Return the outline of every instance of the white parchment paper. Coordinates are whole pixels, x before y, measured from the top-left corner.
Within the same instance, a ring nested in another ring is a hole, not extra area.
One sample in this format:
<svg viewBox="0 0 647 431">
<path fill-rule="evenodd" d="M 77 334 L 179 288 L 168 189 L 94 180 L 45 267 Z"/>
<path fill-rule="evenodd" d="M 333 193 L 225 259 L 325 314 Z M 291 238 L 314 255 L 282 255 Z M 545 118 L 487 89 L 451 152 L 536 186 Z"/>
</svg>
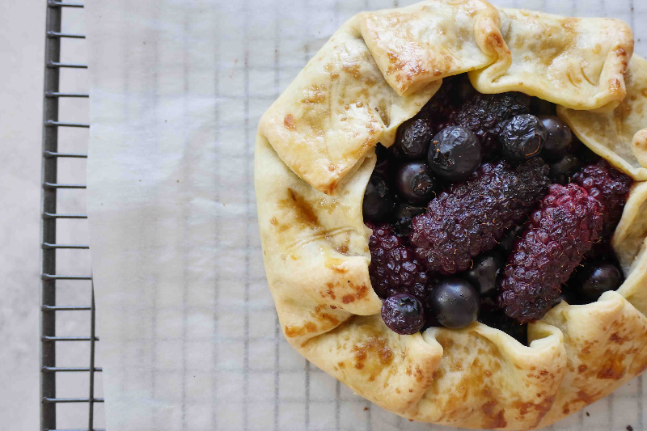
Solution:
<svg viewBox="0 0 647 431">
<path fill-rule="evenodd" d="M 178 430 L 429 430 L 443 427 L 410 423 L 367 402 L 307 363 L 282 338 L 265 278 L 257 225 L 253 184 L 253 146 L 259 117 L 338 26 L 358 11 L 405 5 L 413 1 L 365 0 L 115 0 L 88 3 L 88 28 L 91 58 L 91 137 L 88 167 L 88 207 L 101 354 L 103 359 L 107 423 L 109 431 Z M 642 378 L 602 401 L 560 423 L 559 430 L 623 430 L 628 425 L 642 430 L 643 392 Z M 500 6 L 523 7 L 574 16 L 614 16 L 634 25 L 647 19 L 647 2 L 626 0 L 582 1 L 565 0 L 497 1 Z M 645 54 L 642 29 L 637 28 L 637 52 Z"/>
</svg>

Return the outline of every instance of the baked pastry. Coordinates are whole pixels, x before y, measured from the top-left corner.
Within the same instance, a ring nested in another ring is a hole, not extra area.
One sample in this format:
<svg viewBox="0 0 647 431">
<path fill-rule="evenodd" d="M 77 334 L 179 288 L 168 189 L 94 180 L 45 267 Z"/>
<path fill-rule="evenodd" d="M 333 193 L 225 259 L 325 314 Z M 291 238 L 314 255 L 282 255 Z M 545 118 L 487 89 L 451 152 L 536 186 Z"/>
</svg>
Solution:
<svg viewBox="0 0 647 431">
<path fill-rule="evenodd" d="M 467 428 L 532 429 L 547 426 L 612 392 L 647 368 L 647 182 L 647 63 L 633 53 L 633 35 L 627 24 L 614 19 L 567 18 L 536 12 L 497 8 L 482 0 L 430 0 L 405 8 L 359 14 L 342 25 L 260 120 L 255 153 L 255 186 L 266 273 L 284 335 L 303 356 L 369 400 L 405 418 Z"/>
</svg>

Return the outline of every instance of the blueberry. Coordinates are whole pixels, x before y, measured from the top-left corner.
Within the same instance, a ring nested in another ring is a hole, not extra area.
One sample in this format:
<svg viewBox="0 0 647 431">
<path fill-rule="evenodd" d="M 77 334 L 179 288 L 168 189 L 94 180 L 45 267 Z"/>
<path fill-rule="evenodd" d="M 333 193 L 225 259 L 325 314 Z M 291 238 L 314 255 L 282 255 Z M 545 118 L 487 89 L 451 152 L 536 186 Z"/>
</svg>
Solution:
<svg viewBox="0 0 647 431">
<path fill-rule="evenodd" d="M 409 161 L 401 164 L 398 168 L 395 179 L 395 184 L 400 196 L 411 203 L 426 203 L 433 198 L 437 182 L 426 163 L 417 161 Z"/>
<path fill-rule="evenodd" d="M 404 122 L 398 127 L 396 139 L 394 146 L 396 146 L 402 156 L 407 159 L 422 159 L 427 153 L 430 141 L 433 135 L 433 130 L 430 124 L 426 119 L 420 118 L 414 118 Z"/>
<path fill-rule="evenodd" d="M 474 133 L 466 128 L 455 126 L 451 126 L 445 128 L 435 135 L 432 140 L 428 155 L 429 165 L 432 171 L 440 177 L 446 180 L 453 181 L 461 180 L 467 178 L 478 168 L 481 163 L 482 157 L 482 150 L 480 142 Z"/>
<path fill-rule="evenodd" d="M 500 249 L 506 253 L 510 253 L 512 251 L 514 244 L 519 236 L 520 236 L 523 230 L 523 225 L 519 225 L 514 227 L 506 232 L 504 237 L 501 240 L 498 245 L 499 245 Z"/>
<path fill-rule="evenodd" d="M 570 182 L 570 178 L 581 169 L 582 165 L 581 161 L 574 154 L 567 154 L 560 160 L 549 165 L 550 169 L 549 177 L 556 183 L 564 185 Z"/>
<path fill-rule="evenodd" d="M 399 334 L 404 335 L 409 335 L 414 334 L 420 331 L 424 325 L 425 321 L 423 307 L 419 300 L 414 296 L 407 294 L 396 294 L 386 299 L 383 304 L 381 314 L 383 321 L 390 329 Z"/>
<path fill-rule="evenodd" d="M 369 180 L 365 193 L 363 203 L 363 214 L 365 219 L 376 221 L 381 221 L 386 219 L 392 212 L 394 205 L 394 198 L 389 188 L 385 179 L 380 175 L 374 173 Z"/>
<path fill-rule="evenodd" d="M 547 132 L 542 122 L 535 116 L 528 114 L 522 114 L 514 117 L 506 124 L 499 138 L 501 143 L 502 151 L 505 158 L 509 160 L 518 162 L 526 160 L 539 155 L 543 148 L 547 139 Z"/>
<path fill-rule="evenodd" d="M 448 328 L 456 329 L 466 327 L 477 319 L 479 308 L 479 296 L 477 290 L 468 282 L 459 278 L 448 278 L 439 282 L 437 286 L 432 289 L 429 300 L 430 309 L 432 313 L 441 325 Z"/>
<path fill-rule="evenodd" d="M 544 126 L 548 134 L 542 153 L 542 157 L 546 160 L 551 161 L 558 161 L 565 155 L 574 151 L 574 146 L 575 142 L 570 128 L 562 120 L 555 116 L 551 115 L 543 115 L 538 117 Z"/>
<path fill-rule="evenodd" d="M 482 296 L 489 296 L 496 293 L 496 280 L 504 265 L 504 260 L 500 253 L 494 250 L 491 250 L 480 255 L 473 259 L 473 267 L 465 273 L 465 277 L 471 284 L 477 288 Z"/>
<path fill-rule="evenodd" d="M 425 212 L 427 208 L 413 205 L 405 202 L 402 202 L 396 207 L 394 217 L 395 221 L 394 226 L 397 231 L 402 235 L 409 235 L 410 231 L 410 225 L 413 217 L 414 217 Z"/>
<path fill-rule="evenodd" d="M 604 261 L 592 261 L 586 263 L 583 269 L 579 269 L 572 283 L 569 283 L 570 293 L 579 303 L 590 303 L 596 301 L 604 292 L 617 289 L 622 283 L 624 278 L 622 272 L 617 266 L 610 262 Z"/>
</svg>

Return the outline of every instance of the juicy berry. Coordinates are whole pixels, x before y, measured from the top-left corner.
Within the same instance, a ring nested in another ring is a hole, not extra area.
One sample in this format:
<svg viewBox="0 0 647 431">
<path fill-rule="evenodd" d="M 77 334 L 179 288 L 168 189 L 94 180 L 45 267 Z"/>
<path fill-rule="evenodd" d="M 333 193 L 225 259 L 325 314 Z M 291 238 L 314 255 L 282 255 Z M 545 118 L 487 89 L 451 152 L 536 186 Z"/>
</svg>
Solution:
<svg viewBox="0 0 647 431">
<path fill-rule="evenodd" d="M 462 328 L 469 325 L 477 319 L 479 308 L 479 298 L 478 293 L 474 287 L 468 282 L 459 278 L 450 278 L 440 281 L 432 290 L 429 299 L 430 310 L 440 324 L 445 327 L 455 329 Z"/>
<path fill-rule="evenodd" d="M 381 316 L 386 325 L 395 332 L 402 335 L 410 335 L 419 332 L 425 324 L 424 311 L 422 305 L 416 297 L 408 294 L 396 294 L 386 299 L 383 304 L 381 312 Z"/>
<path fill-rule="evenodd" d="M 413 118 L 406 121 L 398 127 L 395 144 L 404 158 L 411 159 L 419 159 L 424 158 L 427 153 L 430 141 L 434 133 L 431 125 L 427 119 L 423 118 Z"/>
<path fill-rule="evenodd" d="M 496 282 L 499 274 L 504 265 L 504 260 L 500 253 L 495 250 L 490 250 L 474 258 L 472 267 L 465 273 L 465 277 L 471 284 L 477 288 L 482 296 L 492 295 L 496 290 Z"/>
<path fill-rule="evenodd" d="M 442 178 L 451 181 L 461 180 L 467 178 L 478 168 L 481 163 L 482 157 L 481 146 L 477 137 L 468 129 L 456 126 L 451 126 L 445 128 L 435 135 L 431 142 L 428 155 L 429 165 L 433 172 Z"/>
<path fill-rule="evenodd" d="M 363 215 L 365 219 L 376 221 L 381 221 L 386 219 L 392 212 L 394 205 L 394 197 L 385 179 L 381 175 L 373 173 L 368 182 L 363 201 Z"/>
<path fill-rule="evenodd" d="M 503 156 L 509 160 L 516 161 L 520 161 L 527 160 L 538 155 L 542 150 L 544 146 L 548 135 L 546 129 L 543 124 L 537 117 L 527 114 L 517 115 L 507 122 L 501 133 L 500 138 L 502 148 Z"/>
<path fill-rule="evenodd" d="M 467 181 L 453 185 L 429 203 L 427 212 L 413 218 L 411 225 L 410 242 L 420 260 L 429 270 L 449 274 L 466 270 L 470 267 L 471 259 L 484 251 L 492 249 L 508 230 L 525 218 L 536 202 L 540 200 L 549 185 L 548 168 L 539 158 L 535 158 L 513 169 L 506 161 L 495 164 L 485 163 Z"/>
<path fill-rule="evenodd" d="M 423 298 L 428 293 L 429 279 L 423 267 L 418 261 L 411 247 L 407 245 L 403 239 L 397 236 L 393 227 L 389 224 L 375 224 L 367 223 L 366 225 L 373 231 L 370 237 L 369 246 L 371 257 L 371 262 L 369 266 L 369 273 L 372 286 L 378 295 L 384 298 L 399 293 L 409 293 Z"/>
<path fill-rule="evenodd" d="M 579 171 L 582 165 L 581 161 L 574 154 L 566 154 L 563 158 L 556 162 L 550 164 L 550 178 L 556 183 L 564 185 L 570 182 L 572 176 Z"/>
<path fill-rule="evenodd" d="M 402 163 L 398 168 L 395 178 L 396 187 L 401 197 L 412 203 L 427 203 L 433 198 L 437 183 L 428 166 L 424 162 L 416 161 L 409 161 L 411 162 Z"/>
<path fill-rule="evenodd" d="M 617 266 L 610 262 L 602 261 L 594 261 L 586 263 L 582 269 L 578 269 L 574 282 L 568 284 L 572 295 L 581 303 L 590 303 L 595 301 L 606 291 L 618 289 L 624 280 L 622 272 Z"/>
<path fill-rule="evenodd" d="M 590 196 L 600 201 L 604 207 L 604 235 L 611 235 L 620 220 L 625 205 L 626 197 L 632 183 L 632 179 L 628 176 L 618 171 L 612 167 L 604 160 L 600 160 L 597 164 L 585 166 L 582 170 L 573 176 L 573 181 L 583 187 L 588 192 Z"/>
<path fill-rule="evenodd" d="M 522 93 L 509 92 L 498 94 L 477 94 L 466 102 L 449 117 L 450 124 L 461 126 L 471 130 L 479 138 L 483 151 L 484 159 L 491 160 L 498 152 L 499 148 L 498 137 L 507 120 L 517 115 L 529 113 L 530 98 Z"/>
<path fill-rule="evenodd" d="M 425 212 L 426 208 L 407 203 L 408 202 L 401 202 L 395 209 L 394 217 L 395 221 L 394 226 L 397 232 L 401 235 L 409 236 L 410 231 L 410 225 L 413 217 L 417 215 Z"/>
<path fill-rule="evenodd" d="M 552 161 L 557 161 L 567 154 L 573 152 L 574 148 L 574 142 L 572 133 L 569 127 L 560 119 L 553 115 L 542 115 L 538 117 L 544 126 L 547 132 L 547 138 L 542 152 L 542 156 L 545 160 Z"/>
<path fill-rule="evenodd" d="M 501 284 L 499 303 L 507 315 L 522 323 L 541 319 L 551 307 L 561 291 L 561 285 L 566 282 L 573 271 L 579 264 L 586 252 L 590 250 L 603 225 L 602 205 L 581 187 L 572 183 L 565 186 L 554 184 L 538 209 L 526 224 L 522 238 L 516 242 L 508 261 Z"/>
</svg>

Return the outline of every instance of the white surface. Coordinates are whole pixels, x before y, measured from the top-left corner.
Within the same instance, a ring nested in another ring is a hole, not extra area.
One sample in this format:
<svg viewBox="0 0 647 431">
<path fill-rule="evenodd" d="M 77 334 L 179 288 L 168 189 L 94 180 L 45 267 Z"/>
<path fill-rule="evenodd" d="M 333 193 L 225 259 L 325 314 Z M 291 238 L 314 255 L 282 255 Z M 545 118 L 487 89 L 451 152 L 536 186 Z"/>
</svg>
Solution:
<svg viewBox="0 0 647 431">
<path fill-rule="evenodd" d="M 0 169 L 0 187 L 3 206 L 0 216 L 0 347 L 0 429 L 37 430 L 39 422 L 39 371 L 40 219 L 41 138 L 46 0 L 41 0 L 2 1 L 0 19 L 0 129 L 0 146 L 3 156 L 3 163 Z M 89 254 L 63 252 L 58 254 L 58 270 L 81 273 L 89 271 Z M 58 410 L 59 426 L 79 428 L 87 425 L 87 410 L 81 406 L 67 405 Z M 82 121 L 89 121 L 88 101 L 61 102 L 61 119 Z M 85 161 L 63 162 L 59 165 L 59 178 L 63 181 L 84 183 L 85 179 Z M 81 335 L 87 332 L 87 321 L 63 312 L 57 328 L 60 334 Z M 72 225 L 63 223 L 59 225 L 59 241 L 88 242 L 87 223 Z M 87 396 L 87 381 L 75 376 L 67 376 L 59 380 L 61 396 Z M 75 193 L 66 192 L 59 195 L 60 209 L 85 212 L 85 197 L 83 192 Z M 65 133 L 61 133 L 61 148 L 84 151 L 87 144 L 87 133 Z M 62 74 L 62 90 L 88 92 L 87 78 L 78 74 Z M 80 305 L 87 304 L 88 293 L 64 287 L 59 296 L 61 303 Z M 82 33 L 85 29 L 81 10 L 65 13 L 63 28 L 68 31 Z M 86 355 L 74 350 L 61 350 L 57 356 L 61 364 L 87 366 Z M 63 57 L 72 61 L 87 56 L 82 41 L 64 42 Z"/>
<path fill-rule="evenodd" d="M 321 372 L 308 366 L 285 342 L 279 332 L 272 302 L 265 283 L 254 205 L 252 174 L 252 152 L 257 119 L 336 28 L 346 19 L 360 10 L 391 6 L 393 1 L 233 1 L 124 0 L 91 3 L 89 27 L 92 47 L 92 137 L 89 168 L 93 261 L 106 380 L 108 426 L 113 430 L 314 429 L 421 429 L 440 428 L 406 422 L 362 400 Z M 576 414 L 560 424 L 561 429 L 622 429 L 631 423 L 637 430 L 641 417 L 643 382 L 638 379 L 614 395 L 586 409 L 592 415 Z M 560 1 L 523 1 L 523 6 L 568 15 L 615 16 L 633 23 L 630 1 Z M 497 2 L 501 5 L 519 6 L 513 2 Z M 638 23 L 647 15 L 635 15 Z"/>
</svg>

